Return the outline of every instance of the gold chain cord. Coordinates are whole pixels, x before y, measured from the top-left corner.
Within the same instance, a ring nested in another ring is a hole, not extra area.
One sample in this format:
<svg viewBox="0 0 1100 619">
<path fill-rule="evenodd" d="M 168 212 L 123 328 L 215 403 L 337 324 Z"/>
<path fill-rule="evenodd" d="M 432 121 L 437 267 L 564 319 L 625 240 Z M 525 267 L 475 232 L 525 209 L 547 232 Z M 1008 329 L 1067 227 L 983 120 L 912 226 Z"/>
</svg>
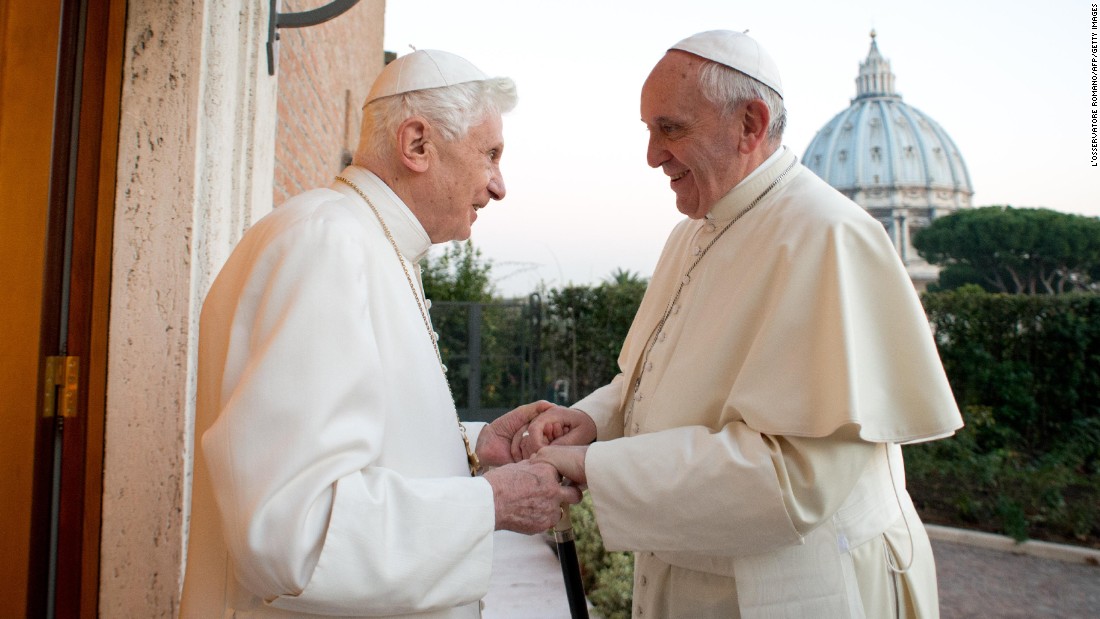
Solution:
<svg viewBox="0 0 1100 619">
<path fill-rule="evenodd" d="M 378 220 L 401 266 L 420 313 L 429 338 L 435 351 L 449 395 L 453 403 L 454 397 L 451 391 L 447 377 L 447 369 L 442 361 L 440 349 L 428 316 L 404 259 L 398 247 L 394 238 L 380 213 L 368 196 L 352 181 L 342 176 L 336 176 L 335 179 L 346 184 L 356 192 L 366 203 Z M 476 476 L 481 467 L 478 457 L 472 448 L 465 428 L 458 417 L 456 412 L 456 418 L 467 455 L 471 476 Z"/>
</svg>

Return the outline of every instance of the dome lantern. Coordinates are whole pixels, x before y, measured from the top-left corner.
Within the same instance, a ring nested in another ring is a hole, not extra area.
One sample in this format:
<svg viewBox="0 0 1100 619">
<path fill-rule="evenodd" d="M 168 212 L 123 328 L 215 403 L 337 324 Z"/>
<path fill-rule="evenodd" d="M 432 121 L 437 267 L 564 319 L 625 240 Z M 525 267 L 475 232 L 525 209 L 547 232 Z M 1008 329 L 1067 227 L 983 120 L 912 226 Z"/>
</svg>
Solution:
<svg viewBox="0 0 1100 619">
<path fill-rule="evenodd" d="M 856 80 L 857 92 L 856 100 L 868 97 L 901 97 L 894 91 L 894 75 L 891 70 L 890 62 L 884 58 L 879 51 L 875 39 L 877 34 L 873 29 L 870 35 L 872 39 L 870 50 L 866 60 L 860 63 L 859 75 Z"/>
</svg>

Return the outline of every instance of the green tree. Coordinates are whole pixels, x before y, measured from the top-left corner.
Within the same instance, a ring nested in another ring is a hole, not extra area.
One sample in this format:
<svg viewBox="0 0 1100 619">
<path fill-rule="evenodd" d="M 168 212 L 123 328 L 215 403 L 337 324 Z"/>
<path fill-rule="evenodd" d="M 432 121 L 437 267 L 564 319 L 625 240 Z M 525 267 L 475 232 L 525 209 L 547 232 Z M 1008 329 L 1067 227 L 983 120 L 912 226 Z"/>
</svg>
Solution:
<svg viewBox="0 0 1100 619">
<path fill-rule="evenodd" d="M 627 287 L 640 285 L 643 292 L 646 285 L 646 280 L 637 273 L 622 268 L 618 268 L 611 273 L 609 277 L 605 279 L 605 283 L 609 285 Z"/>
<path fill-rule="evenodd" d="M 569 404 L 610 381 L 618 372 L 617 359 L 624 339 L 647 287 L 647 280 L 626 270 L 619 269 L 598 286 L 572 286 L 548 291 L 545 306 L 545 317 L 543 325 L 544 370 L 550 382 L 560 379 L 569 380 Z"/>
<path fill-rule="evenodd" d="M 421 261 L 421 274 L 426 296 L 435 302 L 448 301 L 488 302 L 493 300 L 496 293 L 491 277 L 492 269 L 492 260 L 483 259 L 481 251 L 475 247 L 471 240 L 465 241 L 453 241 L 446 246 L 443 252 L 437 259 L 433 260 L 428 257 Z"/>
<path fill-rule="evenodd" d="M 1039 208 L 1014 208 L 1010 206 L 989 206 L 975 209 L 965 209 L 938 219 L 914 236 L 914 245 L 928 262 L 942 266 L 938 290 L 952 289 L 970 283 L 976 283 L 988 291 L 1021 294 L 1059 294 L 1076 290 L 1095 290 L 1100 282 L 1096 277 L 1100 264 L 1100 219 Z"/>
<path fill-rule="evenodd" d="M 521 301 L 504 302 L 497 298 L 492 281 L 492 264 L 470 241 L 449 243 L 438 256 L 421 262 L 421 273 L 426 296 L 433 301 L 430 310 L 433 327 L 439 335 L 438 343 L 442 359 L 448 369 L 447 376 L 457 407 L 466 410 L 464 419 L 489 421 L 494 409 L 507 409 L 537 397 L 532 368 L 538 364 L 530 358 L 537 347 L 537 322 L 529 305 Z M 480 380 L 477 386 L 470 385 L 475 362 Z M 471 389 L 476 389 L 477 403 L 473 403 Z M 475 333 L 478 339 L 475 343 L 469 338 Z M 477 352 L 478 359 L 470 358 Z"/>
</svg>

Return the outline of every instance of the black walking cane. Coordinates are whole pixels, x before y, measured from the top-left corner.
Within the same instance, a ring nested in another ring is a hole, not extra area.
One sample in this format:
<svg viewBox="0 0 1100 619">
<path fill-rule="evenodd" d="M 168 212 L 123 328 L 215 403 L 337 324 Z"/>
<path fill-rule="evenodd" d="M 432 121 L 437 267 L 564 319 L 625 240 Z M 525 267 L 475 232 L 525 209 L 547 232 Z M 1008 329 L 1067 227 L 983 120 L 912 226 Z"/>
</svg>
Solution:
<svg viewBox="0 0 1100 619">
<path fill-rule="evenodd" d="M 557 553 L 561 566 L 572 619 L 589 619 L 586 599 L 581 578 L 581 572 L 575 544 L 575 537 L 570 517 L 570 505 L 562 504 L 560 521 L 553 527 L 553 533 L 557 548 Z"/>
</svg>

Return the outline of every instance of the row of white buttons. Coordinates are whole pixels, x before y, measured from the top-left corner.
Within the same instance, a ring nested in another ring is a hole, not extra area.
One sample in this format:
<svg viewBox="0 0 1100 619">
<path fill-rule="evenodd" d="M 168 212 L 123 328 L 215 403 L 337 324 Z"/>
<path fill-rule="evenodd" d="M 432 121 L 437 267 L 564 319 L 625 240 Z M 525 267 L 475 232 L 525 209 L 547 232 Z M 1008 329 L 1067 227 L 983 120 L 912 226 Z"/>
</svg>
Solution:
<svg viewBox="0 0 1100 619">
<path fill-rule="evenodd" d="M 716 225 L 713 223 L 708 223 L 702 228 L 707 232 L 712 233 L 716 231 Z M 702 247 L 697 245 L 692 250 L 692 255 L 696 256 L 702 255 L 703 251 Z"/>
<path fill-rule="evenodd" d="M 637 605 L 635 611 L 635 615 L 641 617 L 645 615 L 645 609 L 641 605 Z M 716 225 L 712 223 L 708 223 L 704 228 L 707 232 L 714 232 L 716 229 Z M 644 574 L 640 576 L 639 583 L 642 587 L 647 587 L 647 580 Z M 667 334 L 662 327 L 662 330 L 658 337 L 658 341 L 665 341 Z M 653 371 L 653 362 L 646 362 L 643 370 L 648 371 Z M 698 256 L 703 252 L 701 247 L 697 246 L 693 248 L 693 255 Z M 670 315 L 678 314 L 681 306 L 678 304 L 673 306 Z M 682 278 L 682 284 L 686 285 L 690 283 L 690 276 L 686 274 Z M 639 426 L 636 422 L 632 427 L 635 434 L 639 431 Z M 639 393 L 635 395 L 635 399 L 639 401 L 644 397 Z M 654 553 L 650 552 L 648 556 L 653 557 Z"/>
<path fill-rule="evenodd" d="M 665 329 L 666 323 L 661 329 L 656 338 L 658 342 L 663 342 L 667 340 L 668 335 Z M 640 402 L 645 396 L 641 393 L 636 391 L 633 397 L 635 402 Z M 654 368 L 654 364 L 647 361 L 644 367 L 644 371 L 651 372 Z M 670 315 L 678 314 L 680 310 L 680 305 L 676 304 L 672 308 Z M 685 274 L 682 279 L 682 284 L 687 285 L 690 281 L 690 277 Z M 639 429 L 639 425 L 635 422 L 632 426 L 634 434 L 638 433 Z M 712 230 L 714 228 L 713 224 L 709 224 Z"/>
</svg>

